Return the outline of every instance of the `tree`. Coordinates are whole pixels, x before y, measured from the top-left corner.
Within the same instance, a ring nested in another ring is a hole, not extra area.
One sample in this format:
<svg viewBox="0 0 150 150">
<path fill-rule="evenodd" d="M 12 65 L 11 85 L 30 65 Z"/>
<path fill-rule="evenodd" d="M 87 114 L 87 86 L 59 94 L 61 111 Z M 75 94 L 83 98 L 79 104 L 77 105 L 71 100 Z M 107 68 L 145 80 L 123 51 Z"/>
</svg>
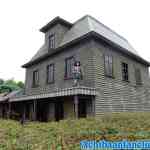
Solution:
<svg viewBox="0 0 150 150">
<path fill-rule="evenodd" d="M 0 85 L 0 93 L 6 93 L 14 91 L 13 90 L 10 86 L 4 85 Z"/>
<path fill-rule="evenodd" d="M 20 88 L 24 88 L 24 83 L 22 81 L 18 81 L 20 82 L 17 82 L 17 84 Z"/>
<path fill-rule="evenodd" d="M 10 92 L 16 90 L 18 90 L 24 88 L 24 83 L 22 81 L 16 82 L 13 78 L 5 81 L 2 79 L 0 79 L 0 93 L 6 92 Z"/>
<path fill-rule="evenodd" d="M 4 80 L 2 79 L 0 79 L 0 84 L 1 86 L 4 82 Z"/>
<path fill-rule="evenodd" d="M 11 84 L 12 85 L 16 85 L 17 84 L 15 80 L 12 78 L 13 79 L 9 79 L 5 81 L 6 86 L 7 85 Z"/>
</svg>

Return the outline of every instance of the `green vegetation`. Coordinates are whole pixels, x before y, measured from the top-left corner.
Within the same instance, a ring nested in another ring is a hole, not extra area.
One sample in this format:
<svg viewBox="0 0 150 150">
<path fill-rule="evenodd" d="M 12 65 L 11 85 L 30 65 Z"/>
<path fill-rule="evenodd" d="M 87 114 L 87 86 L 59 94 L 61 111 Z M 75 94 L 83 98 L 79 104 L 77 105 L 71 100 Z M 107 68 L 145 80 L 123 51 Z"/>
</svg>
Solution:
<svg viewBox="0 0 150 150">
<path fill-rule="evenodd" d="M 35 122 L 26 123 L 23 127 L 19 122 L 8 120 L 0 120 L 0 150 L 58 150 L 76 150 L 80 149 L 79 146 L 79 142 L 82 140 L 99 140 L 103 139 L 112 141 L 126 139 L 131 140 L 146 139 L 150 139 L 150 113 L 122 113 L 118 114 L 110 115 L 109 114 L 97 119 L 91 118 L 76 120 L 66 120 L 58 122 L 43 123 Z"/>
<path fill-rule="evenodd" d="M 0 79 L 0 93 L 9 92 L 20 89 L 24 87 L 24 83 L 22 81 L 18 81 L 18 82 L 13 79 L 6 80 L 6 81 L 2 79 Z"/>
</svg>

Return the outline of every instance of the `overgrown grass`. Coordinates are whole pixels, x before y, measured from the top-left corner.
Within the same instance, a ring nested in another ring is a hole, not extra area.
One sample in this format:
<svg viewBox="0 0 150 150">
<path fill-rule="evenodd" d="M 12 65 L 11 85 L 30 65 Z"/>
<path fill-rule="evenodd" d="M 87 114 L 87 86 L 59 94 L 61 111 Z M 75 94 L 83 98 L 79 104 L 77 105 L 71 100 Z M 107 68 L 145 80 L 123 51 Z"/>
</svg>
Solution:
<svg viewBox="0 0 150 150">
<path fill-rule="evenodd" d="M 0 150 L 49 150 L 47 149 L 58 150 L 60 149 L 65 150 L 75 150 L 80 149 L 79 144 L 81 140 L 102 140 L 102 139 L 114 141 L 115 140 L 120 140 L 124 139 L 131 140 L 146 139 L 150 139 L 150 113 L 121 113 L 117 114 L 108 114 L 100 118 L 95 119 L 91 118 L 76 120 L 65 120 L 58 122 L 43 123 L 35 122 L 31 122 L 24 125 L 23 126 L 18 122 L 10 120 L 0 120 Z"/>
</svg>

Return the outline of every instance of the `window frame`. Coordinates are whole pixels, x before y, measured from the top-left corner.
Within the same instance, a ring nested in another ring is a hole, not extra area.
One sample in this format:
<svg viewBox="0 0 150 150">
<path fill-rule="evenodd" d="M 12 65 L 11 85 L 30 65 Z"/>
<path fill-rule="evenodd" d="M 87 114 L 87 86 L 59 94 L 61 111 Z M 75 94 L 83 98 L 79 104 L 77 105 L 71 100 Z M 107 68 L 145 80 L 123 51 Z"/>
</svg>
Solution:
<svg viewBox="0 0 150 150">
<path fill-rule="evenodd" d="M 106 54 L 104 54 L 104 72 L 105 72 L 105 75 L 106 77 L 114 78 L 114 68 L 113 68 L 113 55 L 109 54 L 106 53 Z M 106 61 L 106 57 L 109 57 L 107 59 L 109 59 Z M 110 61 L 110 58 L 111 58 L 111 61 Z M 108 66 L 106 67 L 106 66 Z M 112 68 L 110 69 L 110 68 Z M 110 70 L 112 70 L 110 71 Z M 106 65 L 107 64 L 107 65 Z M 108 67 L 108 68 L 107 68 Z M 109 71 L 108 70 L 109 70 Z M 107 72 L 108 71 L 108 72 Z"/>
<path fill-rule="evenodd" d="M 128 63 L 124 62 L 121 62 L 121 66 L 122 76 L 122 81 L 129 82 L 129 67 Z M 124 66 L 123 67 L 123 65 L 124 65 Z"/>
<path fill-rule="evenodd" d="M 134 72 L 135 70 L 135 81 L 137 86 L 139 86 L 143 84 L 142 79 L 141 69 L 139 68 L 135 68 Z"/>
<path fill-rule="evenodd" d="M 55 34 L 50 34 L 48 37 L 48 48 L 50 49 L 54 49 L 55 47 Z"/>
<path fill-rule="evenodd" d="M 32 87 L 38 87 L 39 86 L 39 70 L 37 69 L 33 71 L 33 73 L 32 73 Z M 36 77 L 37 76 L 37 77 Z M 36 79 L 37 78 L 37 79 Z"/>
<path fill-rule="evenodd" d="M 55 66 L 54 63 L 50 63 L 52 64 L 47 65 L 46 70 L 46 82 L 47 84 L 51 84 L 55 82 L 55 75 L 54 77 L 55 73 L 54 74 L 55 70 Z M 52 71 L 53 77 L 52 75 L 52 80 L 49 80 L 49 74 L 50 76 L 49 67 L 52 67 L 53 73 Z"/>
<path fill-rule="evenodd" d="M 67 68 L 68 64 L 66 63 L 70 60 L 74 60 L 73 61 L 74 64 L 75 60 L 74 56 L 70 56 L 70 57 L 65 58 L 65 70 L 64 79 L 73 79 L 73 71 L 73 67 L 72 65 L 70 70 L 72 71 L 71 73 L 69 73 L 70 74 L 72 74 L 68 76 L 68 70 Z"/>
</svg>

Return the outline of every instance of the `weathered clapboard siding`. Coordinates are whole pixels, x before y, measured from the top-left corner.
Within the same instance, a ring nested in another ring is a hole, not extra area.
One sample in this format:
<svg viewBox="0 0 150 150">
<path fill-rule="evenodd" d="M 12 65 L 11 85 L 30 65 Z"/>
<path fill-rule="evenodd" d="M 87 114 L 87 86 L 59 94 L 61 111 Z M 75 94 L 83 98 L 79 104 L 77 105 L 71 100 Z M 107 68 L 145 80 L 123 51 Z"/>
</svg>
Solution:
<svg viewBox="0 0 150 150">
<path fill-rule="evenodd" d="M 64 79 L 65 69 L 65 60 L 67 57 L 74 56 L 76 60 L 78 60 L 81 62 L 83 75 L 83 80 L 80 81 L 80 85 L 90 87 L 96 88 L 98 94 L 95 98 L 95 112 L 96 116 L 100 115 L 101 113 L 108 112 L 133 111 L 150 111 L 150 82 L 148 72 L 148 67 L 138 62 L 126 55 L 118 51 L 111 45 L 106 44 L 102 43 L 101 39 L 97 39 L 97 37 L 94 38 L 98 40 L 90 39 L 93 37 L 93 33 L 91 37 L 87 38 L 73 45 L 68 47 L 64 50 L 50 57 L 43 60 L 39 63 L 33 65 L 26 68 L 26 76 L 25 91 L 26 95 L 30 95 L 48 93 L 52 92 L 58 89 L 69 88 L 73 86 L 73 79 L 67 80 Z M 56 46 L 57 48 L 62 41 L 64 36 L 67 36 L 69 43 L 71 38 L 77 35 L 83 35 L 94 30 L 90 29 L 93 22 L 93 20 L 96 24 L 99 23 L 88 16 L 86 16 L 81 19 L 78 23 L 76 22 L 77 28 L 75 27 L 73 31 L 71 29 L 71 35 L 66 32 L 70 30 L 69 28 L 59 24 L 57 24 L 48 30 L 45 34 L 45 41 L 44 45 L 41 49 L 37 54 L 38 58 L 42 54 L 48 53 L 48 40 L 49 35 L 55 33 L 56 39 Z M 113 64 L 114 78 L 109 78 L 104 75 L 104 53 L 110 53 L 113 57 Z M 55 68 L 55 76 L 54 74 L 55 82 L 52 84 L 46 84 L 46 66 L 54 62 Z M 122 61 L 127 63 L 129 68 L 129 82 L 122 81 L 122 76 L 121 63 Z M 143 83 L 141 87 L 136 86 L 135 75 L 134 68 L 136 67 L 140 68 L 142 77 L 142 81 Z M 39 69 L 39 85 L 36 89 L 32 87 L 32 75 L 34 70 Z M 112 31 L 108 31 L 113 35 L 118 37 L 118 44 L 125 43 L 131 48 L 127 49 L 130 51 L 132 49 L 126 40 Z M 104 28 L 103 24 L 99 24 L 100 27 Z M 84 28 L 91 30 L 84 30 Z M 49 51 L 56 51 L 54 49 Z M 79 22 L 80 27 L 77 25 Z M 75 30 L 79 28 L 81 30 Z"/>
<path fill-rule="evenodd" d="M 68 30 L 68 28 L 59 24 L 56 24 L 55 26 L 48 30 L 45 34 L 45 44 L 48 48 L 49 46 L 49 40 L 48 40 L 50 35 L 55 34 L 55 39 L 58 39 L 56 40 L 55 41 L 55 47 L 57 48 L 61 42 L 63 37 Z"/>
<path fill-rule="evenodd" d="M 148 68 L 143 65 L 138 63 L 131 59 L 124 56 L 120 53 L 115 52 L 111 47 L 107 46 L 103 46 L 102 44 L 95 41 L 94 43 L 93 41 L 94 50 L 94 54 L 93 58 L 94 66 L 95 82 L 95 86 L 97 89 L 99 94 L 96 98 L 95 103 L 95 111 L 97 116 L 105 112 L 111 112 L 132 111 L 150 111 L 150 96 L 148 92 L 149 91 L 148 84 L 149 79 L 148 72 Z M 105 53 L 109 53 L 113 55 L 113 56 L 114 78 L 109 78 L 104 75 L 104 57 L 103 57 Z M 123 61 L 129 64 L 129 83 L 127 82 L 122 81 L 121 62 Z M 135 66 L 140 68 L 141 69 L 143 85 L 141 87 L 137 87 L 135 81 L 134 72 L 134 68 Z"/>
<path fill-rule="evenodd" d="M 127 57 L 122 54 L 115 51 L 111 48 L 107 46 L 103 46 L 99 41 L 99 43 L 93 40 L 88 40 L 62 52 L 58 54 L 45 60 L 39 64 L 34 65 L 31 67 L 27 68 L 26 77 L 26 93 L 29 95 L 43 93 L 48 93 L 53 91 L 59 88 L 65 88 L 72 87 L 73 83 L 73 80 L 64 80 L 65 62 L 65 58 L 72 56 L 81 61 L 84 78 L 80 83 L 80 85 L 91 87 L 95 87 L 98 91 L 98 95 L 95 99 L 95 112 L 97 116 L 105 112 L 110 112 L 133 111 L 150 111 L 150 91 L 148 87 L 149 86 L 148 69 L 147 67 Z M 114 70 L 114 79 L 105 77 L 104 72 L 104 59 L 103 55 L 107 52 L 112 54 L 114 59 L 113 58 Z M 46 66 L 51 63 L 55 63 L 55 83 L 47 85 L 46 82 Z M 129 66 L 129 82 L 122 82 L 121 62 L 123 61 L 127 62 Z M 39 84 L 40 86 L 36 88 L 32 88 L 32 72 L 38 68 L 40 72 L 40 80 Z M 143 85 L 141 87 L 137 87 L 135 81 L 134 70 L 135 66 L 141 69 Z"/>
<path fill-rule="evenodd" d="M 74 56 L 76 60 L 80 60 L 81 61 L 82 69 L 84 77 L 83 80 L 79 81 L 81 86 L 94 87 L 94 79 L 93 68 L 94 70 L 93 63 L 93 59 L 92 55 L 93 55 L 92 45 L 90 41 L 89 39 L 88 41 L 73 47 L 62 52 L 41 62 L 41 63 L 34 65 L 26 69 L 26 84 L 25 91 L 28 95 L 37 94 L 47 93 L 55 91 L 56 89 L 63 88 L 68 88 L 73 86 L 73 80 L 66 80 L 64 79 L 65 69 L 65 60 L 67 57 Z M 47 84 L 46 81 L 46 68 L 48 64 L 52 64 L 50 63 L 54 63 L 55 67 L 55 76 L 54 74 L 55 82 L 52 84 Z M 34 70 L 35 70 L 38 69 L 39 71 L 39 87 L 35 88 L 32 87 L 32 74 Z"/>
</svg>

